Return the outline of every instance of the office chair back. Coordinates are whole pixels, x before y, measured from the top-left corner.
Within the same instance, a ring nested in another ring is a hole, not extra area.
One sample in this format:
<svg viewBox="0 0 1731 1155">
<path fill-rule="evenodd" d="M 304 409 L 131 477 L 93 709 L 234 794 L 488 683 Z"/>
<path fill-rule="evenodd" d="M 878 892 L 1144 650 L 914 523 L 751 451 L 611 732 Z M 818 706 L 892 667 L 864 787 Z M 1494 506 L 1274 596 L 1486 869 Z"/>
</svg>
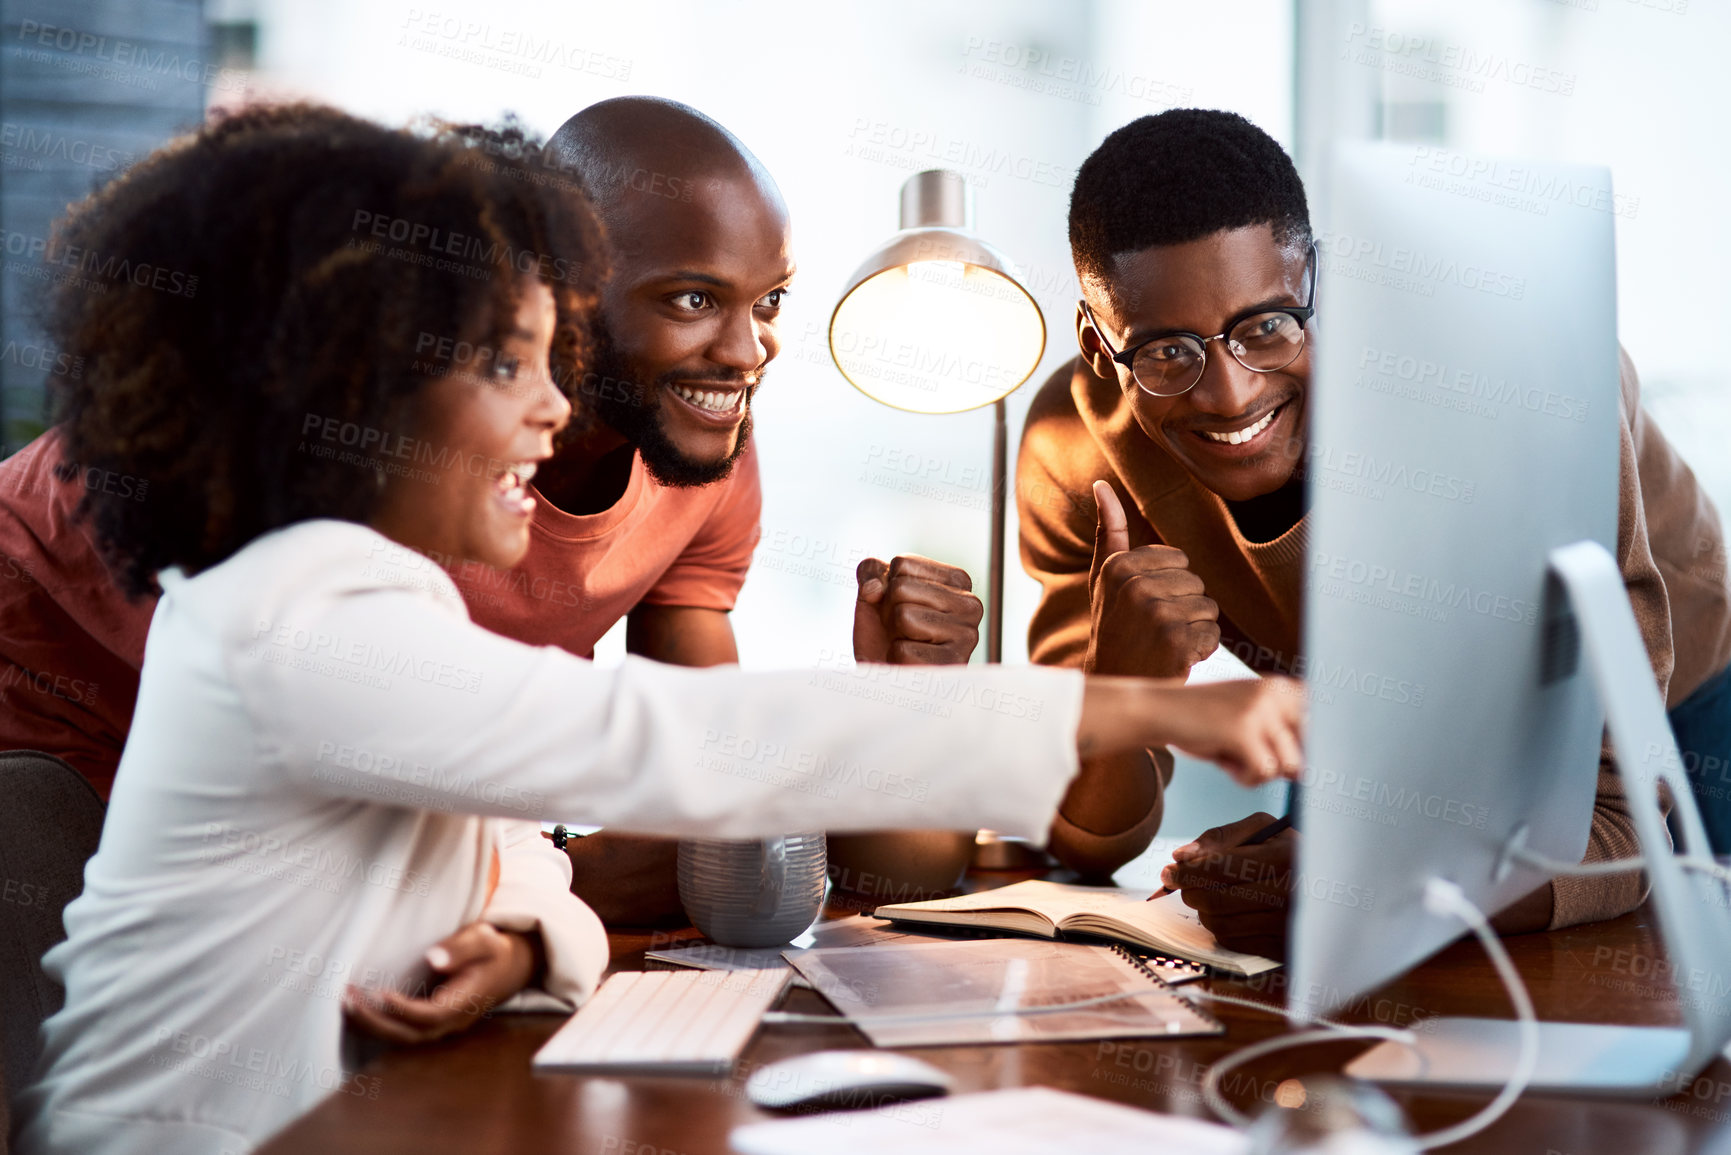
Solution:
<svg viewBox="0 0 1731 1155">
<path fill-rule="evenodd" d="M 62 1007 L 65 992 L 40 969 L 41 955 L 65 938 L 61 910 L 82 891 L 84 864 L 98 847 L 105 807 L 95 790 L 69 765 L 55 756 L 32 751 L 0 752 L 0 1093 L 0 1098 L 11 1099 L 26 1085 L 39 1051 L 41 1022 Z"/>
</svg>

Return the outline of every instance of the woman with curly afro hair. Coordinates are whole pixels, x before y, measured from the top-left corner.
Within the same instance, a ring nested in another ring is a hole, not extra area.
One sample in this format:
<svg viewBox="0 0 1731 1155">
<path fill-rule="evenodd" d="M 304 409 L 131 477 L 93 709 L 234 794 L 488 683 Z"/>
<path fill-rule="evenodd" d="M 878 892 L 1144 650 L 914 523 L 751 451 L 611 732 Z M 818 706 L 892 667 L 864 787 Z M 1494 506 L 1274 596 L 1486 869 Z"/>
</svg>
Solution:
<svg viewBox="0 0 1731 1155">
<path fill-rule="evenodd" d="M 113 567 L 135 591 L 161 590 L 148 635 L 139 694 L 99 849 L 44 968 L 66 989 L 65 1008 L 47 1021 L 36 1081 L 19 1099 L 24 1153 L 211 1153 L 249 1150 L 327 1094 L 378 1095 L 353 1046 L 363 1034 L 406 1045 L 462 1029 L 507 997 L 582 1002 L 608 963 L 601 923 L 569 890 L 570 862 L 538 834 L 547 817 L 664 835 L 748 838 L 801 829 L 979 828 L 1036 836 L 1047 829 L 1083 748 L 1106 753 L 1168 743 L 1263 773 L 1295 759 L 1297 698 L 1270 682 L 1197 689 L 1054 670 L 987 668 L 946 679 L 942 711 L 795 673 L 681 669 L 636 659 L 606 671 L 556 648 L 527 646 L 473 626 L 444 564 L 464 558 L 509 568 L 527 551 L 532 475 L 572 413 L 555 380 L 577 380 L 602 267 L 600 235 L 583 199 L 518 131 L 394 132 L 327 109 L 300 106 L 237 114 L 170 145 L 74 209 L 54 240 L 50 333 L 85 369 L 59 399 L 66 460 L 148 485 L 147 501 L 83 500 L 82 513 Z"/>
</svg>

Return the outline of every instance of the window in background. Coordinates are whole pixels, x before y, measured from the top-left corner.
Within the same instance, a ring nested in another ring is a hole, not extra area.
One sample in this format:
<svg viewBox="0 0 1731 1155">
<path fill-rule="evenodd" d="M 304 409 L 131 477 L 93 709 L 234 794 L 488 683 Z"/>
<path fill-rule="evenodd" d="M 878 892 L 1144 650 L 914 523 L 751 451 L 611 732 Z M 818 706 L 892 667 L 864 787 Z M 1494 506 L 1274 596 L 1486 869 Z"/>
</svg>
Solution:
<svg viewBox="0 0 1731 1155">
<path fill-rule="evenodd" d="M 1613 171 L 1621 339 L 1642 374 L 1644 405 L 1691 465 L 1724 516 L 1731 505 L 1731 395 L 1726 388 L 1728 368 L 1714 341 L 1689 337 L 1719 331 L 1720 271 L 1731 259 L 1731 232 L 1723 228 L 1723 191 L 1731 175 L 1731 158 L 1722 147 L 1723 46 L 1731 35 L 1731 6 L 1678 0 L 1361 0 L 1359 15 L 1335 13 L 1332 35 L 1340 68 L 1369 79 L 1381 136 L 1465 152 L 1602 164 Z"/>
<path fill-rule="evenodd" d="M 49 286 L 70 283 L 101 291 L 101 256 L 57 249 L 48 244 L 50 227 L 65 208 L 182 129 L 199 122 L 217 76 L 204 70 L 211 58 L 200 0 L 163 0 L 147 9 L 125 0 L 91 0 L 74 6 L 49 0 L 7 0 L 0 23 L 0 172 L 0 248 L 0 456 L 22 447 L 45 429 L 47 384 L 56 377 L 80 374 L 82 366 L 49 345 L 38 327 L 39 307 Z"/>
</svg>

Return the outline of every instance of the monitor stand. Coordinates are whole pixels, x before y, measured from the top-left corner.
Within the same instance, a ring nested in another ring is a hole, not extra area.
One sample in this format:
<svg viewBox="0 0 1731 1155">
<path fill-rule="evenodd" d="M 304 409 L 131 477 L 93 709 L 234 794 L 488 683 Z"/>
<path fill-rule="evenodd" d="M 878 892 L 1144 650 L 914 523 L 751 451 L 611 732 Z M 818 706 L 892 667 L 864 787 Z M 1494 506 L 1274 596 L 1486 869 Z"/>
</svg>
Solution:
<svg viewBox="0 0 1731 1155">
<path fill-rule="evenodd" d="M 1648 1094 L 1676 1082 L 1690 1048 L 1691 1032 L 1685 1028 L 1656 1028 L 1541 1021 L 1539 1055 L 1528 1089 L 1542 1091 Z M 1418 1025 L 1412 1045 L 1384 1041 L 1346 1066 L 1345 1074 L 1383 1084 L 1498 1090 L 1512 1078 L 1520 1046 L 1519 1023 L 1509 1020 L 1456 1017 L 1439 1017 Z"/>
<path fill-rule="evenodd" d="M 1552 551 L 1549 570 L 1566 595 L 1589 669 L 1600 696 L 1651 886 L 1651 900 L 1667 950 L 1685 1026 L 1643 1027 L 1541 1021 L 1539 1057 L 1531 1086 L 1539 1090 L 1642 1094 L 1680 1092 L 1731 1040 L 1731 914 L 1725 885 L 1706 875 L 1686 872 L 1674 855 L 1659 804 L 1659 783 L 1667 784 L 1684 844 L 1678 851 L 1711 854 L 1615 558 L 1597 542 L 1581 542 Z M 1345 1067 L 1347 1075 L 1391 1084 L 1486 1088 L 1502 1087 L 1513 1073 L 1520 1051 L 1520 1026 L 1513 1020 L 1444 1017 L 1428 1020 L 1416 1032 L 1413 1044 L 1383 1042 Z"/>
</svg>

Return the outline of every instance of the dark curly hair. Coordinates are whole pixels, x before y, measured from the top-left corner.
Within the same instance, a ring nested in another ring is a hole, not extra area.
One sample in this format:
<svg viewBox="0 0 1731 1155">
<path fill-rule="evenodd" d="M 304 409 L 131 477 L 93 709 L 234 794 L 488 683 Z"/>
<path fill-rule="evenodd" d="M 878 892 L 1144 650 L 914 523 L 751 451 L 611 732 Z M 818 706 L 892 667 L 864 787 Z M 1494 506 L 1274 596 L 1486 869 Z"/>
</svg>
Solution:
<svg viewBox="0 0 1731 1155">
<path fill-rule="evenodd" d="M 1221 110 L 1176 109 L 1136 119 L 1111 133 L 1079 168 L 1069 211 L 1069 235 L 1075 266 L 1080 277 L 1109 280 L 1114 256 L 1150 247 L 1185 243 L 1222 230 L 1270 223 L 1277 243 L 1304 248 L 1311 242 L 1311 229 L 1304 186 L 1290 158 L 1270 135 L 1242 116 Z"/>
<path fill-rule="evenodd" d="M 172 142 L 69 210 L 47 247 L 55 276 L 44 319 L 60 349 L 84 360 L 83 376 L 62 380 L 54 402 L 66 449 L 62 477 L 99 469 L 133 480 L 147 500 L 119 501 L 88 491 L 79 508 L 123 584 L 134 594 L 155 592 L 157 571 L 175 565 L 192 574 L 221 562 L 263 533 L 312 517 L 367 521 L 382 492 L 386 465 L 379 446 L 414 432 L 417 395 L 431 376 L 450 369 L 427 354 L 442 347 L 494 348 L 511 329 L 525 279 L 535 277 L 552 289 L 558 317 L 552 358 L 556 381 L 577 381 L 592 345 L 590 322 L 606 270 L 600 225 L 572 179 L 549 180 L 540 148 L 517 127 L 429 126 L 417 131 L 388 129 L 322 106 L 288 105 L 239 111 Z M 308 451 L 308 429 L 360 430 L 340 461 Z"/>
</svg>

